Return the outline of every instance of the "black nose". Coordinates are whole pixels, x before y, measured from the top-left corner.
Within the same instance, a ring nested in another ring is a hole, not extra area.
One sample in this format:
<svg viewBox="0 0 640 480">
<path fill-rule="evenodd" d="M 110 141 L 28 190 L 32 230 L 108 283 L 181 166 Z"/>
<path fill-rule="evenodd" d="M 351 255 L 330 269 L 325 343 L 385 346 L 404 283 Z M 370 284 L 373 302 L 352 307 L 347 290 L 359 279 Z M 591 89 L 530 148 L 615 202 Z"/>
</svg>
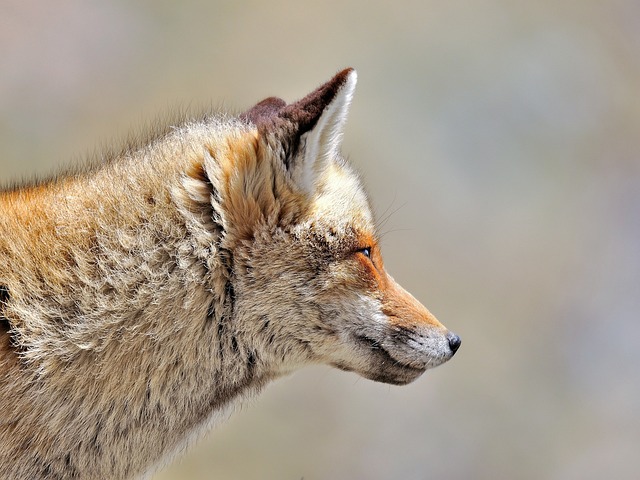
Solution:
<svg viewBox="0 0 640 480">
<path fill-rule="evenodd" d="M 459 336 L 451 332 L 447 333 L 447 337 L 451 351 L 454 353 L 458 350 L 461 344 L 461 340 Z"/>
</svg>

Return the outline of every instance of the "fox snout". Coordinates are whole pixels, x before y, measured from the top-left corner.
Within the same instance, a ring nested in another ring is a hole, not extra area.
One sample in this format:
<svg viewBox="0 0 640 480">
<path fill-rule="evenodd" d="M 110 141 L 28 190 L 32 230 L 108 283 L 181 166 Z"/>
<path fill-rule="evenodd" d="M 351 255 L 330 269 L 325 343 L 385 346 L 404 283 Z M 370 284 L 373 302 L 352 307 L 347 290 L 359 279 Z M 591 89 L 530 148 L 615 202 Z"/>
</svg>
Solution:
<svg viewBox="0 0 640 480">
<path fill-rule="evenodd" d="M 398 284 L 381 267 L 377 299 L 362 297 L 360 312 L 369 318 L 351 332 L 351 344 L 355 346 L 355 358 L 348 362 L 335 362 L 334 365 L 346 370 L 354 370 L 361 375 L 372 380 L 390 384 L 401 385 L 412 382 L 426 371 L 448 361 L 458 350 L 461 344 L 460 337 L 443 326 L 428 309 Z"/>
<path fill-rule="evenodd" d="M 380 345 L 394 362 L 394 367 L 406 367 L 404 372 L 392 383 L 407 383 L 413 380 L 426 370 L 437 366 L 447 361 L 454 355 L 461 345 L 461 340 L 458 335 L 450 331 L 439 322 L 431 312 L 387 274 L 382 303 L 382 311 L 388 320 L 388 325 L 383 334 Z"/>
</svg>

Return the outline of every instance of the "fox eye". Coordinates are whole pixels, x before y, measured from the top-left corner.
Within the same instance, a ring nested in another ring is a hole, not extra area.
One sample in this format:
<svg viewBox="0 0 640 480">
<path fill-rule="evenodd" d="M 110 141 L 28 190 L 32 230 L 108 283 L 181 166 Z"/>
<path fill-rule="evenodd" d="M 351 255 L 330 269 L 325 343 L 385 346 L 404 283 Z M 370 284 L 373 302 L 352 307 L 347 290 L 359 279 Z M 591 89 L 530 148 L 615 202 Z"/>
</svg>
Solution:
<svg viewBox="0 0 640 480">
<path fill-rule="evenodd" d="M 363 254 L 365 256 L 370 259 L 371 257 L 371 247 L 366 247 L 359 250 L 359 252 Z"/>
</svg>

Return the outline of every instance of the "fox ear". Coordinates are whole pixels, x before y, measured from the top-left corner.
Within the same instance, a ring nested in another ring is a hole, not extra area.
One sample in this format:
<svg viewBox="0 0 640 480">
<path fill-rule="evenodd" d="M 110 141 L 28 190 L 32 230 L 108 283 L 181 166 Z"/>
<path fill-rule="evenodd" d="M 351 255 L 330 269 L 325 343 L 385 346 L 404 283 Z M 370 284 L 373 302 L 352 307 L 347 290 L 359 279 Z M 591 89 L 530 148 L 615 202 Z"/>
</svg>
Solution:
<svg viewBox="0 0 640 480">
<path fill-rule="evenodd" d="M 345 123 L 357 80 L 356 70 L 349 68 L 338 73 L 331 80 L 297 102 L 287 105 L 282 100 L 272 97 L 264 100 L 245 113 L 241 117 L 254 123 L 263 137 L 270 143 L 275 140 L 279 145 L 283 162 L 297 186 L 310 195 L 315 193 L 321 174 L 339 152 Z"/>
<path fill-rule="evenodd" d="M 314 193 L 318 185 L 319 178 L 325 169 L 338 154 L 341 146 L 342 138 L 350 104 L 354 93 L 357 80 L 356 70 L 346 69 L 339 73 L 331 80 L 301 100 L 284 108 L 282 114 L 296 120 L 299 127 L 298 133 L 300 142 L 304 148 L 294 160 L 292 175 L 298 186 L 308 193 Z"/>
<path fill-rule="evenodd" d="M 240 118 L 246 121 L 248 121 L 258 126 L 268 123 L 271 118 L 277 115 L 284 106 L 286 106 L 286 102 L 280 98 L 274 97 L 269 97 L 260 102 L 247 111 L 241 114 Z"/>
</svg>

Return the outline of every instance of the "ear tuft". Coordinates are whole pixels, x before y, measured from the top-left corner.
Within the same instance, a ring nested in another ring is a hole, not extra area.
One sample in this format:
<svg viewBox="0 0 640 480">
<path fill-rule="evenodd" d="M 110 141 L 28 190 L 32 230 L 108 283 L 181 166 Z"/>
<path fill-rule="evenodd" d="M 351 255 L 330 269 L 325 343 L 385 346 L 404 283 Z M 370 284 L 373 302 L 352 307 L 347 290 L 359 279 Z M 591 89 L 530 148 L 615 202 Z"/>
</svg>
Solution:
<svg viewBox="0 0 640 480">
<path fill-rule="evenodd" d="M 304 151 L 300 153 L 302 157 L 296 160 L 292 176 L 300 188 L 310 194 L 314 194 L 319 187 L 323 174 L 329 165 L 339 156 L 342 138 L 350 104 L 354 93 L 357 80 L 357 75 L 354 69 L 348 69 L 341 72 L 329 82 L 309 96 L 294 105 L 308 101 L 307 105 L 312 106 L 306 110 L 314 112 L 314 107 L 330 98 L 317 118 L 312 117 L 312 121 L 307 123 L 301 122 L 305 127 L 310 125 L 308 131 L 304 128 L 300 128 L 301 139 L 304 145 Z M 281 115 L 285 113 L 290 107 L 286 107 Z M 321 102 L 313 101 L 318 98 L 322 98 Z"/>
</svg>

